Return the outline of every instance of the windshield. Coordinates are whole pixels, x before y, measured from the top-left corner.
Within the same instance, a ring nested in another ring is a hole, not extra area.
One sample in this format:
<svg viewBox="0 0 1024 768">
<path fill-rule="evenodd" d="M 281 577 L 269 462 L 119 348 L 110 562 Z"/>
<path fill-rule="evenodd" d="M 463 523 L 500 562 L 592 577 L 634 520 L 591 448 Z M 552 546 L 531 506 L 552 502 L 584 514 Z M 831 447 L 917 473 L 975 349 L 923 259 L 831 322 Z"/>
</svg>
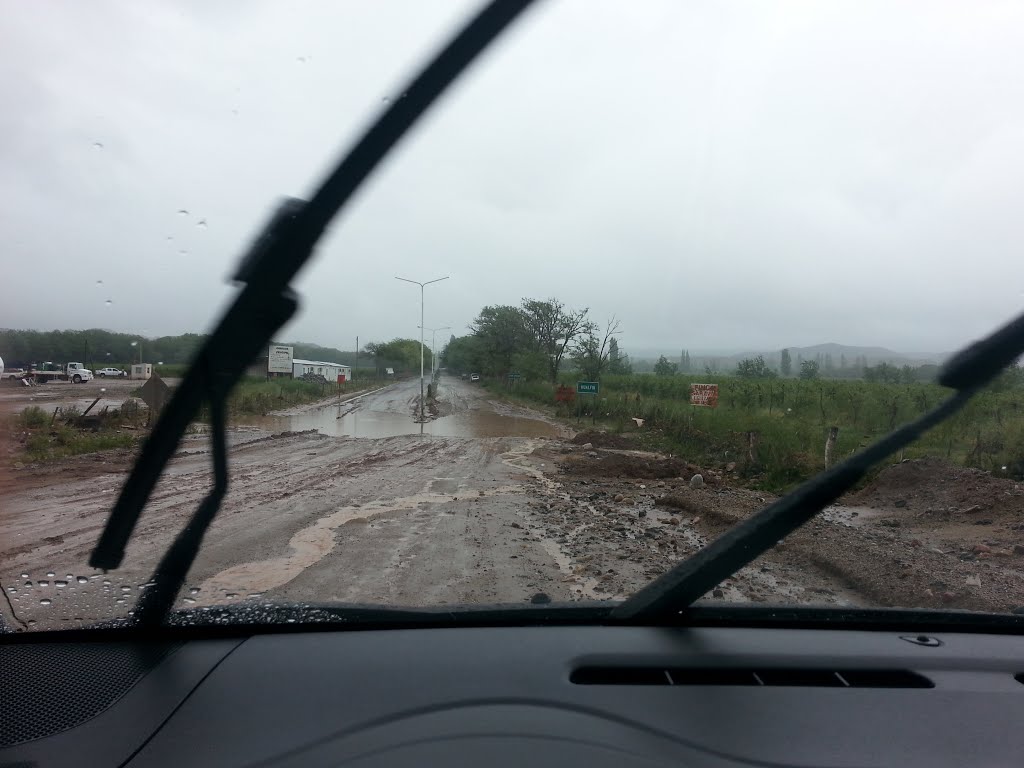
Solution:
<svg viewBox="0 0 1024 768">
<path fill-rule="evenodd" d="M 577 0 L 534 7 L 454 85 L 374 173 L 292 284 L 301 307 L 257 349 L 224 403 L 228 487 L 173 609 L 367 604 L 394 608 L 623 601 L 800 484 L 937 406 L 951 393 L 936 380 L 952 353 L 1019 313 L 1023 299 L 1015 205 L 1024 171 L 1024 11 L 1007 4 L 889 5 L 648 2 L 634 8 Z M 12 5 L 0 37 L 10 66 L 0 82 L 11 108 L 0 121 L 6 262 L 0 336 L 0 539 L 1 627 L 14 631 L 75 628 L 133 616 L 162 557 L 213 489 L 218 415 L 210 388 L 165 467 L 116 568 L 91 567 L 91 556 L 140 451 L 238 289 L 238 262 L 284 195 L 307 196 L 360 131 L 407 96 L 401 85 L 477 9 L 474 3 L 320 4 L 290 10 L 275 4 L 225 6 Z M 706 592 L 699 603 L 1022 612 L 1024 551 L 1024 372 L 1014 363 L 950 418 L 883 461 L 819 515 Z"/>
</svg>

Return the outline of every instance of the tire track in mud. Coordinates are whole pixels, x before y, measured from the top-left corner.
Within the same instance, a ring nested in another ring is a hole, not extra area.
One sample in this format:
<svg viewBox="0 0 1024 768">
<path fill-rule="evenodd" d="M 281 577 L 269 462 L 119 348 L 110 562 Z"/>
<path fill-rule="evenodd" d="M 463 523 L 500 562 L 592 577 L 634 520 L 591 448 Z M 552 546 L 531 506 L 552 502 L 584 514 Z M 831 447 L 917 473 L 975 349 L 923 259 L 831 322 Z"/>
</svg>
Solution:
<svg viewBox="0 0 1024 768">
<path fill-rule="evenodd" d="M 337 547 L 339 531 L 347 526 L 366 524 L 379 517 L 416 511 L 423 505 L 437 505 L 437 514 L 451 514 L 443 509 L 459 496 L 475 499 L 522 494 L 526 490 L 522 484 L 501 484 L 488 488 L 468 477 L 459 478 L 430 476 L 417 493 L 393 498 L 379 498 L 363 503 L 350 503 L 336 508 L 295 532 L 288 541 L 285 554 L 233 565 L 203 580 L 197 591 L 184 599 L 201 607 L 231 603 L 243 594 L 257 595 L 284 586 L 326 558 Z M 437 460 L 447 454 L 458 452 L 457 459 L 472 459 L 465 451 L 466 439 L 434 440 L 423 450 L 417 450 L 415 445 L 397 453 L 398 458 L 410 458 L 394 469 L 402 470 L 426 462 L 432 472 L 443 466 Z M 395 460 L 396 452 L 383 446 L 359 458 L 353 465 L 375 465 Z M 517 469 L 525 469 L 509 460 L 533 451 L 534 440 L 500 454 L 504 463 Z M 341 467 L 331 476 L 349 479 Z M 484 445 L 479 458 L 486 462 L 489 452 Z M 394 443 L 401 439 L 391 438 L 387 442 Z"/>
</svg>

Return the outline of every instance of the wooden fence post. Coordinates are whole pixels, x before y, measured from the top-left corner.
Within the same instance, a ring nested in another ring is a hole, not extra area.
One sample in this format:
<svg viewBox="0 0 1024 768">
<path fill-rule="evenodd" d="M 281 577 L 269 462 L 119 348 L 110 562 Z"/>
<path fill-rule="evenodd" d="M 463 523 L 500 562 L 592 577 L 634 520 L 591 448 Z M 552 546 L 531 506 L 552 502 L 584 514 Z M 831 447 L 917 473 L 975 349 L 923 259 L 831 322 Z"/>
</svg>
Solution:
<svg viewBox="0 0 1024 768">
<path fill-rule="evenodd" d="M 825 468 L 827 469 L 833 462 L 834 451 L 839 429 L 837 426 L 831 426 L 828 431 L 828 434 L 825 446 Z"/>
<path fill-rule="evenodd" d="M 759 432 L 755 431 L 747 431 L 748 447 L 748 461 L 750 465 L 755 466 L 758 464 L 758 454 Z"/>
</svg>

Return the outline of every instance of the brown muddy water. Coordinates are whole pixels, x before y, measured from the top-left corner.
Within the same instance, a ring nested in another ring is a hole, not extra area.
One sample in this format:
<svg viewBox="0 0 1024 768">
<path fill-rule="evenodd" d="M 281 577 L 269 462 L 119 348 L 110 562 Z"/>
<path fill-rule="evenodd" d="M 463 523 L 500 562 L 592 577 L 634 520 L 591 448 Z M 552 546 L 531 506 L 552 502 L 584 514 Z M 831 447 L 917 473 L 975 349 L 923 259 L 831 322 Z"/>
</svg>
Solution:
<svg viewBox="0 0 1024 768">
<path fill-rule="evenodd" d="M 380 438 L 419 434 L 440 437 L 557 437 L 558 432 L 555 426 L 538 419 L 496 413 L 490 410 L 474 409 L 438 417 L 423 424 L 417 423 L 411 415 L 356 408 L 344 405 L 331 406 L 295 415 L 245 418 L 242 423 L 276 432 L 315 430 L 325 435 L 367 438 Z"/>
</svg>

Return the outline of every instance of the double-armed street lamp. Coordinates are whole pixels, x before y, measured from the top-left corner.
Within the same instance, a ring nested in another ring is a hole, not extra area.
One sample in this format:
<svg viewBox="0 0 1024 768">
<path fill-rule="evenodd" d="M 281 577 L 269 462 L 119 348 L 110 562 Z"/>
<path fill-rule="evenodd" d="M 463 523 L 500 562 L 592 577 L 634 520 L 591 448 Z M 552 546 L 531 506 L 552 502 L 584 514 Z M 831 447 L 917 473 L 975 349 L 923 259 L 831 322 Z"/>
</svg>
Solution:
<svg viewBox="0 0 1024 768">
<path fill-rule="evenodd" d="M 420 286 L 421 290 L 421 321 L 420 328 L 421 332 L 420 389 L 420 421 L 424 422 L 424 401 L 425 399 L 424 388 L 424 290 L 426 285 L 442 281 L 448 279 L 448 276 L 443 277 L 424 282 L 409 279 L 396 276 L 396 279 L 406 282 L 412 283 Z"/>
</svg>

